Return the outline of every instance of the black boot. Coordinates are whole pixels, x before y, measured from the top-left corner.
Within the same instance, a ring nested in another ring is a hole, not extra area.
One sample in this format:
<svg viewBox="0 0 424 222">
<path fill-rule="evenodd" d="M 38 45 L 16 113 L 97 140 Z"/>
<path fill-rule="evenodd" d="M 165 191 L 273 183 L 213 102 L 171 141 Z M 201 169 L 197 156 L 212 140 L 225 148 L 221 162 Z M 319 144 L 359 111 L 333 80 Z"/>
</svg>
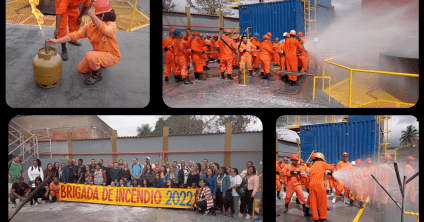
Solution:
<svg viewBox="0 0 424 222">
<path fill-rule="evenodd" d="M 303 204 L 304 217 L 305 216 L 311 216 L 311 214 L 309 212 L 310 208 L 305 207 L 305 204 Z"/>
<path fill-rule="evenodd" d="M 227 79 L 232 80 L 233 80 L 233 77 L 232 79 L 231 74 L 227 74 Z"/>
<path fill-rule="evenodd" d="M 307 187 L 306 191 L 307 189 L 307 193 L 309 193 L 309 189 Z"/>
<path fill-rule="evenodd" d="M 198 79 L 198 73 L 194 72 L 195 81 L 196 80 Z"/>
<path fill-rule="evenodd" d="M 253 77 L 253 70 L 249 70 L 250 76 Z"/>
<path fill-rule="evenodd" d="M 281 199 L 280 195 L 280 191 L 277 191 L 277 198 L 280 199 Z"/>
<path fill-rule="evenodd" d="M 174 75 L 176 82 L 184 81 L 182 79 L 182 76 L 180 75 L 176 75 L 175 77 Z"/>
<path fill-rule="evenodd" d="M 165 81 L 168 82 L 169 81 L 169 77 L 165 77 Z"/>
<path fill-rule="evenodd" d="M 224 80 L 225 78 L 224 72 L 222 72 L 221 75 L 221 79 Z"/>
<path fill-rule="evenodd" d="M 262 71 L 260 75 L 261 79 L 265 79 L 264 75 L 264 71 L 263 73 Z"/>
<path fill-rule="evenodd" d="M 102 80 L 101 73 L 100 69 L 96 70 L 92 70 L 90 77 L 87 78 L 84 82 L 84 84 L 88 85 L 92 85 Z"/>
<path fill-rule="evenodd" d="M 288 204 L 285 204 L 285 208 L 284 213 L 287 213 L 288 209 Z"/>
<path fill-rule="evenodd" d="M 254 68 L 256 73 L 257 72 L 260 70 L 258 68 Z"/>
<path fill-rule="evenodd" d="M 203 78 L 203 73 L 198 73 L 198 80 L 202 81 L 207 80 Z"/>
<path fill-rule="evenodd" d="M 194 83 L 190 81 L 187 75 L 183 80 L 184 80 L 184 84 L 192 84 Z"/>
<path fill-rule="evenodd" d="M 284 187 L 284 192 L 286 192 L 286 187 Z"/>
<path fill-rule="evenodd" d="M 298 198 L 296 198 L 296 204 L 300 204 L 300 202 Z"/>
<path fill-rule="evenodd" d="M 267 75 L 266 73 L 266 79 L 270 81 L 274 81 L 276 80 L 272 78 L 269 72 Z"/>
<path fill-rule="evenodd" d="M 360 208 L 360 209 L 364 208 L 363 204 L 365 203 L 363 202 L 359 202 Z"/>
<path fill-rule="evenodd" d="M 350 204 L 348 205 L 353 206 L 354 205 L 353 202 L 352 198 L 351 200 L 350 198 Z"/>
<path fill-rule="evenodd" d="M 190 66 L 188 66 L 187 69 L 188 71 L 190 68 Z"/>
<path fill-rule="evenodd" d="M 62 54 L 61 56 L 63 61 L 67 61 L 68 59 L 67 50 L 66 43 L 61 44 L 62 46 Z"/>
</svg>

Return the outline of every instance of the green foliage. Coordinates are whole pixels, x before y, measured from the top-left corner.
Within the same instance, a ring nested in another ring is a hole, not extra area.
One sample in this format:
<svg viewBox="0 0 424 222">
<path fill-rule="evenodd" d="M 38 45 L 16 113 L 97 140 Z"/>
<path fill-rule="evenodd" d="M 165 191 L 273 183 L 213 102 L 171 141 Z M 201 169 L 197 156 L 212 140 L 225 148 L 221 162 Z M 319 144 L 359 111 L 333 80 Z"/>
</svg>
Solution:
<svg viewBox="0 0 424 222">
<path fill-rule="evenodd" d="M 408 125 L 406 131 L 401 131 L 401 136 L 399 139 L 401 147 L 402 146 L 415 142 L 419 140 L 419 133 L 418 129 L 417 129 L 412 125 Z"/>
<path fill-rule="evenodd" d="M 287 125 L 287 117 L 288 116 L 284 115 L 282 116 L 281 116 L 277 119 L 276 123 L 276 127 L 282 127 Z"/>
<path fill-rule="evenodd" d="M 137 127 L 137 136 L 143 136 L 150 135 L 152 130 L 152 128 L 153 127 L 149 126 L 149 124 L 142 124 L 141 127 Z"/>
<path fill-rule="evenodd" d="M 174 11 L 176 6 L 176 4 L 172 1 L 174 0 L 162 0 L 162 9 L 165 10 Z"/>
</svg>

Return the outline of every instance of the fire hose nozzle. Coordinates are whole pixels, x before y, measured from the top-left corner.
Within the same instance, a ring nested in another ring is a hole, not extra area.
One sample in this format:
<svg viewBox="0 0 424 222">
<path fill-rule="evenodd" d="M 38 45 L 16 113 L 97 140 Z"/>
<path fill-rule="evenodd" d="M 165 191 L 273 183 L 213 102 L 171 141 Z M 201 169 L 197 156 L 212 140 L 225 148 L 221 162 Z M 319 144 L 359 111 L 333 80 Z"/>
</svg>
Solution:
<svg viewBox="0 0 424 222">
<path fill-rule="evenodd" d="M 48 54 L 49 52 L 49 45 L 47 43 L 48 40 L 45 40 L 45 53 Z"/>
</svg>

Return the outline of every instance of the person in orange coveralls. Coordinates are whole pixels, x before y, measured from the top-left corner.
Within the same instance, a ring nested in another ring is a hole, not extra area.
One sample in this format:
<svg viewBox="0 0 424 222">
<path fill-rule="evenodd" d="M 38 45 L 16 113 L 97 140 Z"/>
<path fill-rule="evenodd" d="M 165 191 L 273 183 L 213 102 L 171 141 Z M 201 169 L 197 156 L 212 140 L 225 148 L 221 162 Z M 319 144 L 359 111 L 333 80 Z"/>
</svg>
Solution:
<svg viewBox="0 0 424 222">
<path fill-rule="evenodd" d="M 310 197 L 311 197 L 309 194 L 306 202 L 306 206 L 304 210 L 304 216 L 311 216 L 310 212 L 309 214 L 310 204 Z M 309 166 L 306 172 L 308 181 L 310 181 L 309 178 L 309 173 L 310 169 L 312 166 L 315 160 L 315 157 L 316 153 L 313 153 L 311 156 L 312 161 L 311 162 L 308 166 Z M 310 193 L 310 191 L 307 192 Z"/>
<path fill-rule="evenodd" d="M 375 186 L 376 184 L 374 180 L 371 176 L 371 174 L 375 175 L 375 166 L 372 166 L 372 160 L 371 158 L 367 158 L 366 161 L 366 165 L 362 170 L 362 172 L 363 178 L 362 178 L 364 190 L 364 195 L 363 195 L 365 199 L 369 196 L 370 199 L 369 204 L 371 208 L 374 208 L 375 192 L 376 187 Z"/>
<path fill-rule="evenodd" d="M 258 72 L 259 70 L 259 60 L 260 62 L 259 55 L 260 55 L 259 51 L 254 51 L 252 54 L 253 58 L 252 63 L 253 61 L 254 65 L 255 72 Z M 258 39 L 259 37 L 259 33 L 255 32 L 257 33 L 254 33 L 253 40 L 251 42 L 256 48 L 256 50 L 259 50 L 260 48 L 260 43 Z"/>
<path fill-rule="evenodd" d="M 261 79 L 266 79 L 272 81 L 276 81 L 271 77 L 270 73 L 272 72 L 270 70 L 271 56 L 273 53 L 272 45 L 270 45 L 269 41 L 269 37 L 268 35 L 264 35 L 263 37 L 263 41 L 260 45 L 260 55 L 259 55 L 261 63 L 261 70 L 263 69 L 264 72 L 261 72 Z"/>
<path fill-rule="evenodd" d="M 337 171 L 343 168 L 348 167 L 346 168 L 351 168 L 352 166 L 352 165 L 348 160 L 347 162 L 348 157 L 348 153 L 346 152 L 345 151 L 342 155 L 342 161 L 338 162 L 336 166 L 336 169 Z M 344 189 L 344 202 L 345 204 L 349 204 L 349 196 L 350 192 L 347 186 L 345 186 Z"/>
<path fill-rule="evenodd" d="M 213 38 L 211 40 L 211 47 L 209 47 L 210 51 L 218 51 L 218 48 L 215 47 L 216 42 L 218 39 L 218 35 L 214 34 L 213 33 Z M 218 53 L 211 53 L 210 57 L 212 60 L 216 60 L 218 57 Z"/>
<path fill-rule="evenodd" d="M 177 73 L 181 73 L 181 79 L 176 80 L 179 81 L 184 81 L 184 84 L 192 84 L 194 83 L 190 81 L 188 77 L 188 71 L 186 58 L 187 56 L 190 52 L 190 50 L 184 47 L 183 40 L 183 36 L 181 32 L 182 31 L 176 30 L 173 32 L 174 38 L 175 36 L 174 43 L 174 47 L 175 63 L 177 67 L 176 69 Z"/>
<path fill-rule="evenodd" d="M 203 70 L 210 70 L 210 68 L 208 66 L 209 62 L 209 58 L 208 55 L 210 55 L 205 53 L 202 55 L 203 65 Z M 209 40 L 205 40 L 204 42 L 204 46 L 202 48 L 204 52 L 208 52 L 206 51 L 210 50 L 211 46 L 211 41 Z"/>
<path fill-rule="evenodd" d="M 305 204 L 306 204 L 301 185 L 301 178 L 306 176 L 305 175 L 301 175 L 300 166 L 298 163 L 299 159 L 297 155 L 295 154 L 294 154 L 290 156 L 291 164 L 287 165 L 283 168 L 283 175 L 287 176 L 288 181 L 286 187 L 287 188 L 285 200 L 285 208 L 284 213 L 287 213 L 289 204 L 292 196 L 295 191 L 296 193 L 296 198 L 298 198 L 303 207 L 304 212 L 305 210 Z"/>
<path fill-rule="evenodd" d="M 330 178 L 332 176 L 328 175 L 326 177 L 326 183 L 327 195 L 331 195 L 332 194 L 332 190 L 334 187 L 333 179 L 332 181 Z M 334 164 L 331 164 L 331 166 L 335 167 Z"/>
<path fill-rule="evenodd" d="M 391 174 L 394 170 L 387 164 L 392 163 L 390 154 L 386 154 L 383 158 L 383 163 L 380 164 L 376 169 L 376 177 L 386 190 L 388 190 L 388 180 Z M 387 194 L 381 187 L 376 190 L 376 199 L 377 203 L 375 203 L 376 207 L 379 201 L 381 205 L 381 213 L 385 213 L 388 199 L 388 195 Z"/>
<path fill-rule="evenodd" d="M 233 80 L 232 76 L 233 64 L 233 58 L 234 54 L 235 54 L 233 50 L 235 50 L 233 42 L 231 38 L 232 33 L 231 29 L 227 29 L 225 32 L 223 37 L 217 41 L 217 46 L 218 44 L 219 49 L 220 67 L 221 79 L 225 79 L 224 73 L 227 71 L 227 79 L 232 80 Z"/>
<path fill-rule="evenodd" d="M 55 0 L 56 16 L 56 28 L 53 36 L 57 39 L 67 36 L 67 24 L 69 27 L 69 33 L 74 32 L 79 30 L 82 21 L 82 17 L 91 2 L 90 0 Z M 66 42 L 61 44 L 62 46 L 62 60 L 66 61 L 68 58 L 66 44 Z M 79 46 L 82 44 L 72 39 L 69 43 Z M 79 11 L 79 7 L 83 3 L 83 7 L 80 13 Z"/>
<path fill-rule="evenodd" d="M 240 50 L 239 48 L 240 54 L 240 63 L 244 63 L 244 65 L 241 65 L 240 68 L 240 73 L 244 70 L 245 66 L 246 64 L 247 66 L 247 68 L 250 74 L 250 76 L 253 76 L 253 71 L 251 57 L 252 59 L 251 52 L 247 50 L 256 50 L 256 48 L 252 43 L 247 41 L 247 36 L 243 36 L 242 38 L 242 42 L 240 44 Z"/>
<path fill-rule="evenodd" d="M 278 50 L 277 52 L 277 48 L 279 44 L 279 38 L 275 38 L 275 42 L 273 42 L 273 52 L 274 50 L 273 56 L 273 60 L 274 66 L 280 66 L 280 56 Z"/>
<path fill-rule="evenodd" d="M 285 193 L 286 191 L 287 177 L 283 175 L 282 174 L 283 183 L 283 187 Z M 285 157 L 283 158 L 283 162 L 281 166 L 281 169 L 285 169 L 284 168 L 288 163 L 288 159 L 289 158 Z"/>
<path fill-rule="evenodd" d="M 186 30 L 187 40 L 187 48 L 191 48 L 191 43 L 193 40 L 194 39 L 192 35 L 191 34 L 191 30 L 189 29 Z M 187 70 L 191 69 L 190 68 L 190 62 L 191 64 L 193 54 L 191 52 L 189 55 L 189 58 L 187 62 L 188 66 L 187 64 Z"/>
<path fill-rule="evenodd" d="M 286 62 L 284 50 L 283 50 L 285 43 L 290 36 L 290 34 L 289 33 L 285 33 L 284 38 L 285 41 L 284 41 L 279 44 L 278 44 L 277 48 L 276 48 L 279 54 L 280 62 L 280 71 L 285 70 L 286 70 Z M 282 81 L 285 75 L 281 74 L 279 75 Z"/>
<path fill-rule="evenodd" d="M 329 177 L 330 183 L 332 183 L 336 190 L 333 196 L 332 197 L 332 203 L 334 204 L 336 202 L 336 198 L 340 195 L 344 188 L 344 185 L 342 181 L 338 180 L 335 179 L 332 175 L 328 175 Z M 334 167 L 334 164 L 331 165 Z"/>
<path fill-rule="evenodd" d="M 204 53 L 202 41 L 203 43 L 204 41 L 200 39 L 200 35 L 199 32 L 195 31 L 196 32 L 193 32 L 194 39 L 191 43 L 191 47 L 190 48 L 193 56 L 192 57 L 195 80 L 206 80 L 204 79 L 203 78 L 203 55 Z"/>
<path fill-rule="evenodd" d="M 324 155 L 318 152 L 315 155 L 315 160 L 309 171 L 308 177 L 309 177 L 310 192 L 308 198 L 310 202 L 310 206 L 313 219 L 316 221 L 320 220 L 321 221 L 325 220 L 327 216 L 327 200 L 326 189 L 324 184 L 325 174 L 326 170 L 331 172 L 329 174 L 334 170 L 334 167 L 326 163 Z M 306 207 L 305 215 L 308 210 Z"/>
<path fill-rule="evenodd" d="M 238 50 L 240 42 L 239 36 L 235 35 L 237 36 L 233 36 L 233 48 L 237 50 L 235 51 L 238 53 Z M 239 54 L 235 55 L 237 54 L 233 54 L 233 69 L 235 69 L 239 68 L 239 66 L 237 56 Z"/>
<path fill-rule="evenodd" d="M 191 59 L 192 55 L 191 50 L 189 50 L 189 54 L 186 54 L 185 56 L 186 58 L 187 70 L 189 70 L 190 66 Z M 188 38 L 189 36 L 185 34 L 181 36 L 183 36 L 183 46 L 185 49 L 189 49 L 188 44 Z M 182 80 L 181 76 L 181 72 L 177 73 L 176 74 L 179 80 Z M 181 71 L 180 69 L 179 71 Z"/>
<path fill-rule="evenodd" d="M 298 39 L 297 39 L 299 43 L 300 44 L 301 44 L 301 40 L 303 36 L 303 33 L 302 32 L 298 32 L 297 35 Z"/>
<path fill-rule="evenodd" d="M 285 54 L 286 58 L 286 67 L 288 71 L 298 71 L 298 66 L 297 51 L 301 49 L 302 48 L 299 43 L 296 39 L 296 34 L 295 30 L 291 30 L 290 33 L 290 38 L 286 41 L 285 42 L 283 50 Z M 297 76 L 292 75 L 288 75 L 289 85 L 296 85 L 297 83 Z"/>
<path fill-rule="evenodd" d="M 300 40 L 302 48 L 299 51 L 298 62 L 298 66 L 301 67 L 300 70 L 300 72 L 305 72 L 307 68 L 309 65 L 308 58 L 308 54 L 306 50 L 303 47 L 304 42 L 306 41 L 304 37 Z M 299 68 L 298 69 L 299 71 Z"/>
<path fill-rule="evenodd" d="M 406 164 L 404 173 L 407 178 L 409 178 L 415 174 L 416 172 L 414 171 L 412 166 L 413 166 L 415 158 L 411 157 L 413 156 L 408 156 L 406 159 L 407 166 Z M 412 203 L 415 203 L 415 197 L 414 182 L 412 181 L 407 184 L 406 183 L 405 198 L 406 200 L 406 195 L 409 195 L 410 199 Z"/>
<path fill-rule="evenodd" d="M 280 165 L 282 161 L 281 162 L 281 158 L 280 160 L 276 162 L 276 184 L 277 198 L 280 199 L 281 199 L 280 193 L 281 189 L 280 177 L 282 169 L 281 169 Z"/>
<path fill-rule="evenodd" d="M 176 75 L 175 70 L 175 62 L 173 44 L 174 46 L 174 37 L 172 33 L 176 30 L 175 29 L 171 29 L 169 32 L 169 37 L 164 38 L 162 47 L 165 52 L 165 68 L 164 73 L 165 81 L 169 81 L 169 77 L 171 73 L 171 66 L 175 79 L 176 79 L 180 77 L 180 75 Z"/>
<path fill-rule="evenodd" d="M 362 188 L 362 181 L 363 177 L 362 170 L 363 167 L 362 162 L 359 158 L 356 162 L 355 160 L 356 166 L 355 166 L 352 167 L 353 179 L 355 181 L 352 181 L 353 185 L 351 191 L 352 195 L 351 196 L 350 202 L 350 206 L 353 206 L 353 202 L 357 199 L 356 198 L 357 195 L 360 203 L 360 208 L 364 208 L 363 205 L 364 202 Z"/>
<path fill-rule="evenodd" d="M 103 67 L 110 67 L 116 65 L 121 59 L 119 47 L 115 36 L 117 29 L 115 21 L 116 20 L 116 16 L 108 0 L 95 0 L 94 1 L 91 7 L 88 11 L 88 14 L 93 21 L 83 26 L 84 27 L 78 31 L 72 32 L 64 37 L 57 39 L 48 39 L 47 43 L 51 45 L 64 43 L 88 37 L 93 47 L 93 49 L 87 53 L 78 66 L 78 71 L 85 74 L 91 71 L 91 75 L 86 79 L 84 80 L 84 84 L 91 85 L 102 80 L 100 68 Z"/>
</svg>

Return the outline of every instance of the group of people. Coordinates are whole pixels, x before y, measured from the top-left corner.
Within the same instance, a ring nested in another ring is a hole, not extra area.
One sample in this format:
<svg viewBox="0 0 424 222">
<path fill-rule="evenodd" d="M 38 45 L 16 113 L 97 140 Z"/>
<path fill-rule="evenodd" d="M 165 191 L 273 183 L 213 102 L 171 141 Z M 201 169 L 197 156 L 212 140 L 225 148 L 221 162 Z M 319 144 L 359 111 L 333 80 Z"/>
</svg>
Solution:
<svg viewBox="0 0 424 222">
<path fill-rule="evenodd" d="M 93 158 L 88 165 L 84 165 L 83 160 L 79 159 L 77 165 L 74 159 L 69 160 L 68 164 L 48 163 L 46 169 L 41 169 L 41 160 L 33 160 L 33 166 L 29 167 L 26 174 L 20 162 L 19 155 L 9 163 L 9 180 L 10 200 L 16 208 L 16 199 L 23 200 L 45 180 L 45 185 L 34 194 L 30 201 L 30 205 L 38 205 L 38 198 L 42 198 L 42 202 L 51 202 L 60 201 L 59 193 L 59 182 L 70 183 L 109 186 L 132 187 L 179 188 L 196 189 L 195 202 L 193 209 L 205 214 L 215 215 L 217 211 L 222 216 L 244 217 L 248 220 L 252 215 L 254 198 L 259 188 L 259 178 L 255 167 L 251 161 L 247 161 L 246 168 L 240 174 L 237 168 L 225 167 L 220 167 L 218 163 L 210 162 L 205 158 L 202 163 L 194 163 L 191 159 L 186 166 L 185 160 L 181 160 L 180 165 L 176 160 L 171 165 L 167 162 L 161 166 L 157 160 L 153 165 L 147 156 L 145 163 L 140 164 L 137 157 L 133 158 L 131 165 L 121 159 L 114 163 L 108 162 L 105 167 L 101 158 L 97 162 Z"/>
<path fill-rule="evenodd" d="M 281 199 L 280 193 L 283 185 L 285 194 L 285 208 L 284 213 L 287 213 L 289 204 L 293 194 L 296 193 L 296 202 L 303 205 L 304 216 L 311 216 L 309 210 L 311 209 L 313 219 L 316 221 L 324 221 L 327 217 L 327 195 L 331 195 L 332 203 L 336 202 L 338 196 L 344 191 L 344 203 L 353 206 L 356 199 L 358 199 L 360 208 L 363 208 L 364 202 L 368 196 L 370 199 L 370 207 L 376 210 L 379 203 L 381 212 L 385 214 L 388 199 L 388 195 L 376 183 L 371 176 L 372 173 L 388 191 L 388 178 L 393 175 L 394 169 L 390 167 L 392 160 L 390 154 L 386 154 L 383 158 L 383 163 L 374 166 L 371 158 L 367 158 L 364 165 L 361 159 L 349 163 L 347 151 L 342 154 L 342 160 L 335 165 L 326 163 L 324 155 L 320 152 L 312 154 L 312 162 L 305 162 L 295 154 L 290 156 L 291 164 L 286 157 L 277 161 L 276 166 L 276 176 L 277 198 Z M 407 177 L 410 177 L 416 173 L 413 169 L 414 158 L 410 156 L 406 158 L 406 164 L 404 172 Z M 415 203 L 414 183 L 408 183 L 406 187 L 406 194 L 408 194 L 412 203 Z M 302 190 L 302 183 L 309 195 L 306 201 Z M 333 196 L 332 193 L 332 188 L 336 189 Z M 337 172 L 337 179 L 332 175 Z"/>
<path fill-rule="evenodd" d="M 260 64 L 261 79 L 266 79 L 271 81 L 275 81 L 271 76 L 271 61 L 282 70 L 296 71 L 305 72 L 308 66 L 308 54 L 303 45 L 306 40 L 300 31 L 296 36 L 296 31 L 292 30 L 288 33 L 284 33 L 284 39 L 279 42 L 279 38 L 275 38 L 275 42 L 271 42 L 272 34 L 269 32 L 262 37 L 263 41 L 259 42 L 259 33 L 255 33 L 249 40 L 247 36 L 240 36 L 236 35 L 232 37 L 233 33 L 231 29 L 225 30 L 223 37 L 218 40 L 218 35 L 213 34 L 212 38 L 208 33 L 203 39 L 202 34 L 196 31 L 192 34 L 188 28 L 185 35 L 180 30 L 171 29 L 169 32 L 169 37 L 164 38 L 162 47 L 165 52 L 165 66 L 164 73 L 165 81 L 169 81 L 169 77 L 171 73 L 171 68 L 176 81 L 184 81 L 185 84 L 193 84 L 188 77 L 188 71 L 192 60 L 195 80 L 201 81 L 206 80 L 203 75 L 205 70 L 209 70 L 208 65 L 209 61 L 217 60 L 220 64 L 220 68 L 221 79 L 234 79 L 233 70 L 239 69 L 241 73 L 247 65 L 250 76 L 254 76 L 253 72 L 259 72 L 259 62 Z M 288 80 L 290 85 L 297 85 L 297 76 L 288 75 Z M 285 79 L 285 75 L 280 74 L 281 80 Z"/>
</svg>

